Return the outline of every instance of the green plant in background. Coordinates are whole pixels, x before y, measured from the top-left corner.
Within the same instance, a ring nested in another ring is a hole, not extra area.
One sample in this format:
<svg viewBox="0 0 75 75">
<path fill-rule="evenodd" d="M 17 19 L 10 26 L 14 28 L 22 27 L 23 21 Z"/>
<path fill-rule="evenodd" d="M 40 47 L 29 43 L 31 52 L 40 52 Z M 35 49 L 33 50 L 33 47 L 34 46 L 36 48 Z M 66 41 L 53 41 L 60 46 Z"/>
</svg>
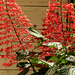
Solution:
<svg viewBox="0 0 75 75">
<path fill-rule="evenodd" d="M 75 7 L 75 0 L 73 0 L 73 3 Z"/>
</svg>

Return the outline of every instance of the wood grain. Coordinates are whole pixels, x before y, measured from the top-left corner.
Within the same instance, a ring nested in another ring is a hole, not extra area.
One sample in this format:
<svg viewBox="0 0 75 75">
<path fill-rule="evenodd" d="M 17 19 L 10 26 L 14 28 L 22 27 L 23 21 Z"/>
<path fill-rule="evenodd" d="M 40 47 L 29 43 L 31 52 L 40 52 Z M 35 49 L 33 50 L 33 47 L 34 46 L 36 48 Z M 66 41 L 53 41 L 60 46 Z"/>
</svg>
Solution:
<svg viewBox="0 0 75 75">
<path fill-rule="evenodd" d="M 48 1 L 52 1 L 50 0 L 15 0 L 19 5 L 23 5 L 30 6 L 35 6 L 33 7 L 38 6 L 47 6 L 48 5 Z"/>
<path fill-rule="evenodd" d="M 25 70 L 23 73 L 22 70 L 20 71 L 16 69 L 0 69 L 0 75 L 14 75 L 12 74 L 16 75 L 19 74 L 20 75 L 30 75 L 34 73 L 32 70 L 32 68 L 30 68 L 29 72 L 26 74 L 25 74 Z M 21 74 L 19 73 L 22 72 Z M 37 72 L 37 69 L 36 70 Z"/>
</svg>

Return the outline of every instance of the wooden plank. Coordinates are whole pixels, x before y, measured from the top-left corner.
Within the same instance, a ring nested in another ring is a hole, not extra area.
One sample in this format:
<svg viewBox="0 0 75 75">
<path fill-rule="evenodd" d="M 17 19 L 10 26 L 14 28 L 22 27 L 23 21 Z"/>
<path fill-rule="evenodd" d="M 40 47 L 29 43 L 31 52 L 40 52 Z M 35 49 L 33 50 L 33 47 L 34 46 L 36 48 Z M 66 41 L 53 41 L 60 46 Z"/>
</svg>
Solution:
<svg viewBox="0 0 75 75">
<path fill-rule="evenodd" d="M 36 28 L 35 26 L 31 26 L 35 29 L 42 29 L 43 27 L 42 28 L 43 21 L 41 20 L 45 18 L 45 14 L 47 13 L 46 9 L 47 11 L 48 7 L 22 7 L 22 9 L 25 15 L 26 13 L 28 16 L 29 19 L 30 17 L 30 22 L 34 25 L 36 25 Z M 59 8 L 59 10 L 60 10 L 60 9 Z M 31 11 L 31 12 L 30 13 L 30 11 Z M 58 10 L 58 12 L 59 12 L 59 11 Z"/>
<path fill-rule="evenodd" d="M 44 19 L 46 11 L 46 10 L 48 7 L 43 8 L 45 7 L 22 7 L 22 9 L 25 15 L 26 13 L 28 15 L 27 19 L 28 17 L 30 19 L 30 23 L 33 23 L 31 24 L 36 25 L 36 27 L 32 26 L 33 28 L 38 29 L 42 29 L 42 23 L 43 25 L 42 19 Z"/>
<path fill-rule="evenodd" d="M 46 10 L 48 7 L 49 6 L 45 7 L 29 7 L 21 6 L 22 11 L 25 12 L 42 12 L 46 11 Z"/>
<path fill-rule="evenodd" d="M 25 74 L 26 72 L 25 70 L 24 72 L 20 74 L 20 72 L 24 71 L 23 70 L 20 71 L 16 69 L 0 69 L 0 75 L 17 75 L 18 74 L 23 75 L 30 75 L 34 73 L 32 69 L 33 68 L 29 69 L 28 73 L 26 74 Z M 36 70 L 37 72 L 37 69 Z"/>
<path fill-rule="evenodd" d="M 17 4 L 21 5 L 25 5 L 26 7 L 30 7 L 28 6 L 33 7 L 38 7 L 43 6 L 45 6 L 43 7 L 48 6 L 48 2 L 53 0 L 15 0 Z M 64 4 L 65 3 L 68 3 L 68 0 L 62 0 Z M 54 2 L 57 3 L 59 1 L 57 0 Z"/>
<path fill-rule="evenodd" d="M 0 74 L 3 75 L 14 75 L 12 74 L 16 75 L 20 72 L 17 70 L 0 70 Z"/>
<path fill-rule="evenodd" d="M 52 1 L 50 0 L 15 0 L 19 5 L 23 5 L 30 6 L 47 6 L 49 1 Z"/>
</svg>

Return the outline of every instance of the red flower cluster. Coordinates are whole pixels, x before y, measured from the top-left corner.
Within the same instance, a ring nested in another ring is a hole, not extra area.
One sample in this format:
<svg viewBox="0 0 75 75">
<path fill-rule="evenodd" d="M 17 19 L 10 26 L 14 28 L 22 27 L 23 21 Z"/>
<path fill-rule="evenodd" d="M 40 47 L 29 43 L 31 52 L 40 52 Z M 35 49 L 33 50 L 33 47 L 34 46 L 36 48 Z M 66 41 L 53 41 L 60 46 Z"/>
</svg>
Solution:
<svg viewBox="0 0 75 75">
<path fill-rule="evenodd" d="M 72 3 L 66 4 L 65 3 L 63 4 L 60 2 L 56 3 L 52 3 L 55 1 L 51 1 L 53 2 L 49 2 L 49 6 L 47 10 L 48 12 L 47 11 L 44 21 L 43 19 L 44 24 L 41 25 L 45 28 L 43 28 L 41 33 L 46 37 L 44 38 L 48 38 L 50 40 L 46 41 L 45 42 L 45 43 L 52 42 L 60 42 L 63 46 L 67 46 L 75 42 L 73 42 L 75 38 L 74 36 L 73 38 L 73 34 L 75 34 L 75 30 L 74 32 L 75 28 L 75 21 L 74 8 Z M 46 56 L 53 55 L 55 51 L 55 49 L 46 47 L 42 47 L 43 56 L 44 55 Z M 64 18 L 65 20 L 66 21 L 63 20 Z"/>
<path fill-rule="evenodd" d="M 8 60 L 5 60 L 8 62 L 6 63 L 1 64 L 4 66 L 11 66 L 11 65 L 16 63 L 18 61 L 14 59 L 16 59 L 16 52 L 19 50 L 23 50 L 24 52 L 24 50 L 32 47 L 33 46 L 29 43 L 24 43 L 26 44 L 22 43 L 27 39 L 28 41 L 28 37 L 30 40 L 31 35 L 27 33 L 29 32 L 27 30 L 32 24 L 29 23 L 29 19 L 26 19 L 26 16 L 20 16 L 24 14 L 23 13 L 20 8 L 19 6 L 18 8 L 18 6 L 15 2 L 14 0 L 0 0 L 0 52 L 4 52 L 4 55 L 1 55 L 0 58 L 4 58 Z M 4 48 L 1 47 L 4 46 Z"/>
<path fill-rule="evenodd" d="M 29 43 L 31 42 L 36 42 L 36 38 L 30 35 L 28 31 L 29 28 L 32 24 L 29 23 L 29 19 L 26 19 L 26 16 L 22 16 L 23 14 L 23 13 L 20 8 L 21 7 L 18 7 L 14 0 L 0 0 L 0 52 L 4 52 L 4 55 L 1 55 L 0 58 L 4 58 L 7 59 L 7 63 L 4 63 L 1 65 L 6 66 L 11 66 L 11 65 L 16 63 L 17 62 L 16 57 L 16 52 L 19 50 L 23 51 L 27 50 L 32 47 L 32 43 Z M 43 34 L 47 40 L 44 42 L 43 43 L 55 42 L 59 42 L 63 45 L 65 49 L 64 51 L 66 51 L 65 45 L 66 46 L 67 46 L 74 43 L 75 36 L 72 34 L 75 34 L 75 18 L 73 4 L 63 4 L 60 2 L 56 3 L 52 3 L 56 0 L 52 0 L 52 2 L 49 2 L 49 8 L 47 10 L 46 16 L 44 20 L 42 21 L 45 23 L 41 25 L 45 28 L 43 28 L 41 34 L 42 32 L 42 36 Z M 57 50 L 57 48 L 50 48 L 47 46 L 43 46 L 39 47 L 42 49 L 42 55 L 43 57 L 48 56 L 53 56 Z M 69 49 L 73 51 L 75 47 L 70 47 Z M 33 52 L 29 55 L 35 54 L 37 53 Z M 35 48 L 33 50 L 37 48 L 37 46 L 35 46 Z M 38 39 L 37 43 L 38 42 L 39 42 L 39 38 Z M 4 46 L 6 48 L 1 48 Z M 58 12 L 60 9 L 60 13 Z M 40 39 L 40 40 L 44 40 L 42 39 Z M 27 43 L 26 41 L 27 39 Z M 25 40 L 25 44 L 24 42 Z M 60 49 L 59 51 L 61 51 Z M 66 20 L 63 20 L 64 19 Z M 29 39 L 29 42 L 28 41 Z"/>
</svg>

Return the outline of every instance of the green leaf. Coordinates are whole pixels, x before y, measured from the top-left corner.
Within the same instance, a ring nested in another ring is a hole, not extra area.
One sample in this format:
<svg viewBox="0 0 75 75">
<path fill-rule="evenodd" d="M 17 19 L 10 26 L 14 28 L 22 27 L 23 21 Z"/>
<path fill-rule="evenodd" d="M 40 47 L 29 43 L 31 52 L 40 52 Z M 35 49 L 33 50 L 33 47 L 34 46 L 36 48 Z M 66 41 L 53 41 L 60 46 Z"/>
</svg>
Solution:
<svg viewBox="0 0 75 75">
<path fill-rule="evenodd" d="M 41 46 L 41 43 L 38 43 L 37 46 Z"/>
<path fill-rule="evenodd" d="M 75 53 L 73 51 L 69 51 L 68 55 L 72 55 L 75 56 Z"/>
<path fill-rule="evenodd" d="M 61 56 L 58 61 L 62 61 L 63 57 L 64 56 Z"/>
<path fill-rule="evenodd" d="M 38 59 L 34 57 L 33 57 L 31 58 L 30 59 L 31 63 L 37 65 L 41 65 L 39 64 L 44 65 L 45 64 L 49 67 L 53 66 L 54 63 L 52 61 L 51 63 L 43 60 L 42 59 Z"/>
<path fill-rule="evenodd" d="M 71 45 L 69 45 L 65 47 L 68 49 Z"/>
<path fill-rule="evenodd" d="M 25 58 L 29 53 L 29 51 L 25 50 L 25 52 L 19 52 L 21 51 L 16 52 L 17 56 L 16 55 L 16 60 L 20 61 L 20 60 Z"/>
<path fill-rule="evenodd" d="M 61 56 L 65 54 L 65 52 L 60 51 L 62 52 L 58 51 L 60 52 L 56 53 L 58 56 Z"/>
<path fill-rule="evenodd" d="M 75 64 L 75 56 L 71 55 L 67 57 L 66 60 L 72 62 L 74 62 Z"/>
<path fill-rule="evenodd" d="M 20 49 L 16 52 L 20 52 L 21 50 Z"/>
<path fill-rule="evenodd" d="M 68 75 L 69 68 L 67 66 L 65 67 L 60 68 L 57 72 L 56 70 L 56 74 L 55 72 L 54 75 Z"/>
<path fill-rule="evenodd" d="M 16 55 L 16 60 L 20 61 L 22 59 L 26 57 L 20 52 L 16 52 L 17 56 Z"/>
<path fill-rule="evenodd" d="M 58 65 L 55 65 L 49 69 L 46 73 L 45 75 L 52 75 L 56 72 Z"/>
<path fill-rule="evenodd" d="M 26 62 L 18 62 L 17 65 L 17 67 L 22 68 L 26 67 L 26 68 L 30 66 L 30 63 Z"/>
<path fill-rule="evenodd" d="M 33 57 L 31 58 L 30 59 L 31 63 L 37 65 L 41 65 L 39 64 L 44 65 L 44 63 L 43 63 L 38 59 L 34 57 Z"/>
<path fill-rule="evenodd" d="M 64 59 L 63 59 L 61 63 L 66 64 L 68 61 Z"/>
<path fill-rule="evenodd" d="M 75 0 L 73 0 L 73 3 L 75 7 Z"/>
<path fill-rule="evenodd" d="M 38 34 L 41 34 L 35 30 L 34 29 L 30 27 L 28 30 Z"/>
<path fill-rule="evenodd" d="M 56 72 L 54 75 L 75 75 L 75 66 L 72 66 L 68 67 L 66 66 L 61 68 L 57 71 Z"/>
<path fill-rule="evenodd" d="M 72 66 L 69 70 L 68 75 L 75 75 L 75 65 L 73 68 Z"/>
<path fill-rule="evenodd" d="M 55 60 L 56 63 L 58 60 L 58 58 L 54 56 L 49 59 L 50 60 Z"/>
<path fill-rule="evenodd" d="M 20 37 L 20 35 L 17 36 Z"/>
<path fill-rule="evenodd" d="M 50 59 L 52 57 L 50 56 L 46 56 L 45 59 L 46 61 Z"/>
<path fill-rule="evenodd" d="M 55 45 L 51 45 L 51 46 L 48 47 L 51 48 L 55 47 Z"/>
<path fill-rule="evenodd" d="M 57 47 L 55 48 L 61 49 L 62 48 L 62 44 L 58 42 L 47 42 L 49 43 L 45 43 L 42 45 L 48 46 L 52 48 L 53 47 Z"/>
<path fill-rule="evenodd" d="M 32 28 L 30 27 L 28 30 L 30 34 L 38 38 L 42 38 L 45 37 L 38 32 Z"/>
<path fill-rule="evenodd" d="M 41 38 L 41 41 L 39 38 L 39 42 L 44 42 L 46 40 L 43 38 Z"/>
</svg>

